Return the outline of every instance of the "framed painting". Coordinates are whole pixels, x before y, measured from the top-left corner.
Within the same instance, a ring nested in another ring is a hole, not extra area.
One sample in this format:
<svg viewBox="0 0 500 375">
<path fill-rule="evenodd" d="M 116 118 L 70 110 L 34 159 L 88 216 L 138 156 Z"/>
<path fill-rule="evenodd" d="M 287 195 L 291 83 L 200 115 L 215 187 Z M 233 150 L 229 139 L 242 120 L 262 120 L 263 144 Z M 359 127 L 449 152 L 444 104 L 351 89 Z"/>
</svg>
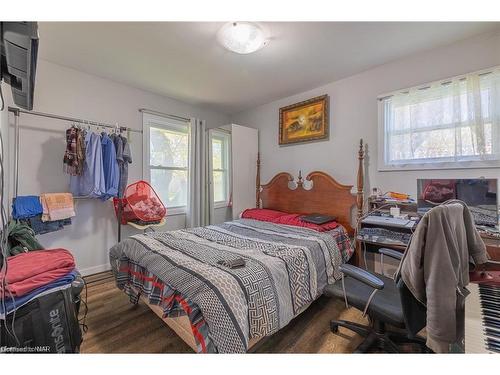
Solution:
<svg viewBox="0 0 500 375">
<path fill-rule="evenodd" d="M 329 99 L 328 95 L 324 95 L 284 107 L 280 108 L 279 113 L 279 145 L 285 145 L 327 139 L 329 135 Z"/>
</svg>

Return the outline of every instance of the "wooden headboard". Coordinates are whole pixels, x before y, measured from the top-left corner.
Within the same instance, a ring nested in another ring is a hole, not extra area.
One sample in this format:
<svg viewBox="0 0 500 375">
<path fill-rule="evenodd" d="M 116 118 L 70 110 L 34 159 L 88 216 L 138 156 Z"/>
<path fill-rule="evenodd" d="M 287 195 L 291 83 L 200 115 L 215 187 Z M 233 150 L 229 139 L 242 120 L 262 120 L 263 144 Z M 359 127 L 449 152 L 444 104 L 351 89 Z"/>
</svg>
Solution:
<svg viewBox="0 0 500 375">
<path fill-rule="evenodd" d="M 363 140 L 360 140 L 358 155 L 357 190 L 353 195 L 351 191 L 353 186 L 341 184 L 328 174 L 320 171 L 315 171 L 308 174 L 304 180 L 312 182 L 312 186 L 305 186 L 311 184 L 305 184 L 300 172 L 294 189 L 289 188 L 289 184 L 295 180 L 288 172 L 277 173 L 268 184 L 260 185 L 260 157 L 257 162 L 256 195 L 256 207 L 272 209 L 292 213 L 317 213 L 335 216 L 338 222 L 346 228 L 351 236 L 354 232 L 352 224 L 352 208 L 357 205 L 356 217 L 361 217 L 363 210 L 363 165 L 364 153 Z"/>
</svg>

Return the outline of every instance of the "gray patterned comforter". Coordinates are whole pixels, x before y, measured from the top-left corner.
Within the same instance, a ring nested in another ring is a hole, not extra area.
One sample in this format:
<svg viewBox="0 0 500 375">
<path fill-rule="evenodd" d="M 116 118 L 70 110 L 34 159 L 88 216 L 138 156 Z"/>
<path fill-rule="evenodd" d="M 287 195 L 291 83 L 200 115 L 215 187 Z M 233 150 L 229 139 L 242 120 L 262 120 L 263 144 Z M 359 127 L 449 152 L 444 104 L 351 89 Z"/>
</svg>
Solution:
<svg viewBox="0 0 500 375">
<path fill-rule="evenodd" d="M 223 224 L 184 230 L 135 235 L 116 245 L 110 251 L 110 260 L 115 276 L 118 277 L 120 261 L 130 260 L 146 268 L 161 280 L 187 297 L 200 308 L 209 328 L 209 334 L 220 353 L 238 353 L 247 351 L 249 339 L 272 334 L 286 325 L 322 293 L 325 286 L 340 277 L 339 266 L 353 254 L 344 229 L 340 227 L 332 231 L 320 233 L 309 229 L 275 224 L 248 219 L 241 219 Z M 230 269 L 218 264 L 220 260 L 230 260 L 243 257 L 246 263 L 243 268 Z"/>
</svg>

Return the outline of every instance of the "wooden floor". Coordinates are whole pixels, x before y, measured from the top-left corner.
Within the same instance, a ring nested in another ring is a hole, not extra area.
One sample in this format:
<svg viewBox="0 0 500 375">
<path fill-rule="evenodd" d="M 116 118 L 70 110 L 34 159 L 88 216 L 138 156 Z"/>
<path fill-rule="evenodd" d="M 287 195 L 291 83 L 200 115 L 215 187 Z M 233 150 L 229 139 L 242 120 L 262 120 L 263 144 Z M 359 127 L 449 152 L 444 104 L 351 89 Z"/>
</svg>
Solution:
<svg viewBox="0 0 500 375">
<path fill-rule="evenodd" d="M 131 305 L 126 295 L 115 286 L 114 279 L 110 273 L 102 273 L 85 278 L 88 286 L 87 296 L 88 313 L 86 319 L 88 329 L 84 336 L 81 352 L 86 353 L 192 353 L 191 349 L 143 303 L 137 306 Z M 334 318 L 355 321 L 363 324 L 367 323 L 359 311 L 353 308 L 346 310 L 343 301 L 321 297 L 303 313 L 274 335 L 260 341 L 251 351 L 258 353 L 351 353 L 361 341 L 361 337 L 340 327 L 340 334 L 334 335 L 329 330 L 329 321 Z M 82 305 L 81 318 L 86 308 Z"/>
</svg>

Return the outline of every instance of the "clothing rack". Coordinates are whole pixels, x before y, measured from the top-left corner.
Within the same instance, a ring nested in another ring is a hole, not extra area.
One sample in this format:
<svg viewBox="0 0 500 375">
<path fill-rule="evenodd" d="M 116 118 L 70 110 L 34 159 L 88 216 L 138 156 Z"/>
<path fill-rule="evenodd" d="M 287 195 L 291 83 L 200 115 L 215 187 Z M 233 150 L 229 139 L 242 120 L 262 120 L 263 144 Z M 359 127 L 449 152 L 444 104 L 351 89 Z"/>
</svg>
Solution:
<svg viewBox="0 0 500 375">
<path fill-rule="evenodd" d="M 65 121 L 87 125 L 113 129 L 118 129 L 142 134 L 142 130 L 138 130 L 126 127 L 99 122 L 53 114 L 26 110 L 14 107 L 8 107 L 8 111 L 14 114 L 15 137 L 14 148 L 14 179 L 15 183 L 14 188 L 14 197 L 18 197 L 19 177 L 19 153 L 20 145 L 19 118 L 21 113 L 35 116 L 55 119 Z M 121 216 L 122 212 L 121 202 L 120 202 L 118 218 L 118 241 L 121 241 Z M 74 199 L 90 199 L 87 197 L 74 197 Z"/>
<path fill-rule="evenodd" d="M 133 129 L 131 128 L 94 121 L 53 114 L 26 110 L 14 107 L 8 107 L 8 111 L 14 114 L 15 137 L 14 148 L 14 179 L 15 183 L 14 188 L 14 197 L 17 197 L 19 184 L 19 151 L 20 147 L 19 128 L 19 118 L 21 113 L 30 115 L 77 123 L 87 125 L 113 129 L 117 129 L 117 128 L 128 131 L 142 134 L 142 130 Z M 83 200 L 86 197 L 82 197 Z"/>
</svg>

